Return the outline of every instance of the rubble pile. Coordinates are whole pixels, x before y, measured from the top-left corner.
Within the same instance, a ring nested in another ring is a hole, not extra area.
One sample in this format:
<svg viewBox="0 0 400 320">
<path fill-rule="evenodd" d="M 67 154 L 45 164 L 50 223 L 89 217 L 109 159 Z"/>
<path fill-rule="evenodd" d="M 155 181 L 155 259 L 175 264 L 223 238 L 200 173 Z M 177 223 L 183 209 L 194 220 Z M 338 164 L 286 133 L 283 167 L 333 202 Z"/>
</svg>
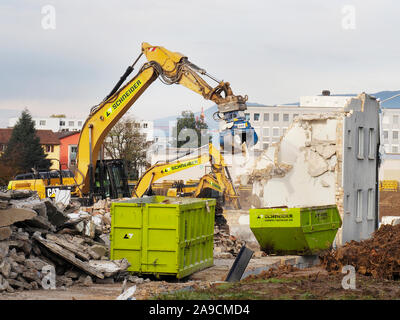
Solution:
<svg viewBox="0 0 400 320">
<path fill-rule="evenodd" d="M 320 254 L 321 263 L 328 272 L 341 272 L 343 266 L 348 265 L 354 266 L 357 272 L 364 275 L 371 276 L 378 279 L 398 279 L 400 275 L 400 225 L 383 225 L 373 234 L 372 238 L 358 242 L 352 241 L 335 250 L 327 251 Z"/>
<path fill-rule="evenodd" d="M 234 236 L 229 234 L 225 228 L 221 228 L 215 225 L 214 230 L 214 258 L 231 258 L 236 257 L 240 250 L 243 245 L 245 245 L 245 241 L 239 239 Z"/>
<path fill-rule="evenodd" d="M 44 283 L 50 284 L 51 272 L 55 273 L 55 287 L 68 287 L 74 284 L 90 285 L 94 282 L 109 282 L 126 275 L 129 262 L 125 259 L 112 261 L 108 260 L 109 250 L 108 237 L 104 232 L 110 229 L 109 203 L 105 201 L 100 201 L 90 208 L 84 208 L 75 203 L 64 205 L 59 203 L 55 204 L 49 199 L 40 200 L 35 192 L 23 190 L 0 192 L 0 292 L 13 292 L 17 290 L 25 290 L 36 289 L 44 287 Z"/>
</svg>

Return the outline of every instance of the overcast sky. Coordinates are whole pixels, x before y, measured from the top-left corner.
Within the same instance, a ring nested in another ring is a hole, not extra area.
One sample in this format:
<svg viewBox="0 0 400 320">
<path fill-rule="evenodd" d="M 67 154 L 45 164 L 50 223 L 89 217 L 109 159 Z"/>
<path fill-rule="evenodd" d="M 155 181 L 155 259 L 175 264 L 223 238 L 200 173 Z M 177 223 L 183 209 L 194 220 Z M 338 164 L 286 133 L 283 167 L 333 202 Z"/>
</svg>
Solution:
<svg viewBox="0 0 400 320">
<path fill-rule="evenodd" d="M 218 78 L 230 82 L 235 94 L 249 95 L 249 101 L 264 104 L 278 104 L 298 101 L 299 96 L 319 94 L 325 88 L 334 93 L 353 93 L 400 89 L 398 83 L 400 66 L 398 32 L 400 28 L 400 2 L 363 0 L 332 1 L 310 0 L 297 1 L 223 0 L 212 1 L 168 0 L 124 1 L 120 0 L 62 1 L 2 0 L 0 4 L 0 109 L 20 109 L 27 107 L 35 115 L 49 116 L 54 113 L 63 113 L 73 117 L 87 117 L 90 108 L 105 97 L 128 66 L 140 52 L 142 42 L 163 46 L 172 51 L 180 52 Z M 138 118 L 149 120 L 177 114 L 186 109 L 197 111 L 213 104 L 184 87 L 177 85 L 167 86 L 157 80 L 131 108 L 132 114 Z M 53 5 L 56 15 L 56 29 L 43 29 L 42 23 L 47 16 L 41 12 L 45 5 Z M 146 62 L 144 57 L 139 64 Z"/>
</svg>

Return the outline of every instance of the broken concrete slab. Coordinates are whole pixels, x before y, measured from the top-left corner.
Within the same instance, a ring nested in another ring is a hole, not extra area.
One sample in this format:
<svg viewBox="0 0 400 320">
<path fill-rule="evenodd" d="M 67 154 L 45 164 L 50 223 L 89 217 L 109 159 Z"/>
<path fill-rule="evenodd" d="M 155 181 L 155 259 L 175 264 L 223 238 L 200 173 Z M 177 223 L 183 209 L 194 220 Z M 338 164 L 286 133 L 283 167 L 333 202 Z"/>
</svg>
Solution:
<svg viewBox="0 0 400 320">
<path fill-rule="evenodd" d="M 55 232 L 56 230 L 55 228 L 45 217 L 41 216 L 36 216 L 24 222 L 24 223 L 29 226 L 31 226 L 37 228 L 48 230 Z"/>
<path fill-rule="evenodd" d="M 99 259 L 104 256 L 105 256 L 107 252 L 107 248 L 104 246 L 97 244 L 90 246 L 91 251 L 95 253 L 98 258 L 96 259 Z"/>
<path fill-rule="evenodd" d="M 1 192 L 0 190 L 0 199 L 3 200 L 11 200 L 11 193 L 9 192 Z"/>
<path fill-rule="evenodd" d="M 10 227 L 0 227 L 0 241 L 8 239 L 11 236 L 12 232 L 12 231 Z"/>
<path fill-rule="evenodd" d="M 14 208 L 10 208 L 5 210 L 0 210 L 0 227 L 10 226 L 16 222 L 25 221 L 25 220 L 29 220 L 37 216 L 36 212 L 30 209 Z"/>
<path fill-rule="evenodd" d="M 89 265 L 93 268 L 103 273 L 106 277 L 110 277 L 119 272 L 124 271 L 130 266 L 130 263 L 124 258 L 125 259 L 117 260 L 113 260 L 109 261 L 105 260 L 91 260 L 89 261 Z"/>
<path fill-rule="evenodd" d="M 94 268 L 90 265 L 76 258 L 74 254 L 68 250 L 63 248 L 57 244 L 49 240 L 42 238 L 39 234 L 35 233 L 32 237 L 52 252 L 56 254 L 70 263 L 74 265 L 80 269 L 84 271 L 84 272 L 102 279 L 105 277 L 101 272 Z"/>
<path fill-rule="evenodd" d="M 80 246 L 70 242 L 61 236 L 57 236 L 52 234 L 46 234 L 46 239 L 50 240 L 64 248 L 71 251 L 72 252 L 78 257 L 83 260 L 86 261 L 90 260 L 90 255 L 84 251 L 84 248 L 80 247 Z"/>
<path fill-rule="evenodd" d="M 55 206 L 51 200 L 47 199 L 46 198 L 43 202 L 46 207 L 48 219 L 54 226 L 59 227 L 69 220 L 69 218 L 61 211 Z"/>
<path fill-rule="evenodd" d="M 313 177 L 317 177 L 323 174 L 328 171 L 328 164 L 324 158 L 319 154 L 318 153 L 311 150 L 306 155 L 306 159 L 308 166 L 308 171 L 309 175 Z"/>
</svg>

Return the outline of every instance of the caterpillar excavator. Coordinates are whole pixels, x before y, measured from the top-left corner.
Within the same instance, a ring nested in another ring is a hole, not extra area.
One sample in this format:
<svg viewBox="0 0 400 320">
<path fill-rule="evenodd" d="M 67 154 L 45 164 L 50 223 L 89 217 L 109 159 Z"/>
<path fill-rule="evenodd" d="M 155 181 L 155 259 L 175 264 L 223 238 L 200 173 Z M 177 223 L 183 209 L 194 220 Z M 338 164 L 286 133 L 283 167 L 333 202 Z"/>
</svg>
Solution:
<svg viewBox="0 0 400 320">
<path fill-rule="evenodd" d="M 233 141 L 238 141 L 245 146 L 249 147 L 257 143 L 258 137 L 250 123 L 245 119 L 244 112 L 247 108 L 246 103 L 248 96 L 234 95 L 229 83 L 218 80 L 203 69 L 190 62 L 186 56 L 177 52 L 170 51 L 160 46 L 153 46 L 147 43 L 143 43 L 141 53 L 128 68 L 108 95 L 97 105 L 91 108 L 90 113 L 82 128 L 79 141 L 77 155 L 77 167 L 74 179 L 75 194 L 81 198 L 93 199 L 99 197 L 105 198 L 108 188 L 111 199 L 123 196 L 129 196 L 126 177 L 122 163 L 117 160 L 98 160 L 99 151 L 109 131 L 153 82 L 158 78 L 167 85 L 180 84 L 201 95 L 206 99 L 215 102 L 219 110 L 214 114 L 214 119 L 224 121 L 226 129 L 221 134 L 225 143 L 224 147 L 228 147 L 227 136 L 231 139 L 230 145 L 234 145 Z M 124 84 L 143 54 L 148 60 L 141 67 L 135 76 Z M 218 83 L 214 87 L 208 84 L 201 76 L 205 76 Z M 15 188 L 12 180 L 8 188 Z M 66 186 L 58 185 L 54 187 L 62 188 Z"/>
<path fill-rule="evenodd" d="M 240 209 L 239 197 L 236 191 L 231 178 L 228 167 L 225 162 L 220 152 L 210 142 L 208 145 L 208 153 L 201 154 L 196 157 L 188 159 L 181 159 L 181 157 L 171 162 L 159 162 L 150 167 L 141 177 L 132 192 L 132 197 L 141 197 L 144 195 L 153 195 L 152 184 L 158 180 L 166 177 L 172 174 L 209 162 L 211 166 L 211 172 L 204 175 L 197 184 L 191 185 L 185 185 L 179 182 L 175 187 L 168 189 L 168 196 L 210 197 L 217 198 L 221 205 L 235 209 Z"/>
</svg>

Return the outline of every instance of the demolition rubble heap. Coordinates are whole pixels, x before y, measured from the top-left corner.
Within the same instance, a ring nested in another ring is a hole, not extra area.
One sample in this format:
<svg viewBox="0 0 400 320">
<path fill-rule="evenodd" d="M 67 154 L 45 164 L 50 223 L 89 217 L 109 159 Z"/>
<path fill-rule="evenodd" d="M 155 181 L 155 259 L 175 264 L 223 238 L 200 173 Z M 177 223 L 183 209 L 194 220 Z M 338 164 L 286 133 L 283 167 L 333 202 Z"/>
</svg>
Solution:
<svg viewBox="0 0 400 320">
<path fill-rule="evenodd" d="M 36 193 L 24 190 L 16 191 L 0 192 L 0 292 L 13 292 L 17 290 L 26 290 L 42 288 L 44 283 L 51 285 L 48 281 L 50 277 L 49 270 L 54 270 L 56 274 L 56 288 L 68 287 L 74 284 L 90 285 L 94 282 L 109 282 L 122 276 L 130 265 L 126 259 L 111 261 L 107 258 L 109 247 L 107 236 L 105 232 L 109 231 L 111 221 L 106 204 L 101 202 L 90 208 L 81 207 L 77 204 L 63 205 L 59 203 L 55 204 L 49 199 L 40 200 Z"/>
<path fill-rule="evenodd" d="M 371 276 L 378 279 L 398 279 L 400 275 L 400 225 L 383 225 L 374 233 L 372 238 L 358 242 L 352 241 L 335 250 L 327 251 L 320 255 L 321 263 L 328 272 L 340 272 L 343 266 L 348 265 L 354 266 L 357 272 L 364 275 Z"/>
</svg>

